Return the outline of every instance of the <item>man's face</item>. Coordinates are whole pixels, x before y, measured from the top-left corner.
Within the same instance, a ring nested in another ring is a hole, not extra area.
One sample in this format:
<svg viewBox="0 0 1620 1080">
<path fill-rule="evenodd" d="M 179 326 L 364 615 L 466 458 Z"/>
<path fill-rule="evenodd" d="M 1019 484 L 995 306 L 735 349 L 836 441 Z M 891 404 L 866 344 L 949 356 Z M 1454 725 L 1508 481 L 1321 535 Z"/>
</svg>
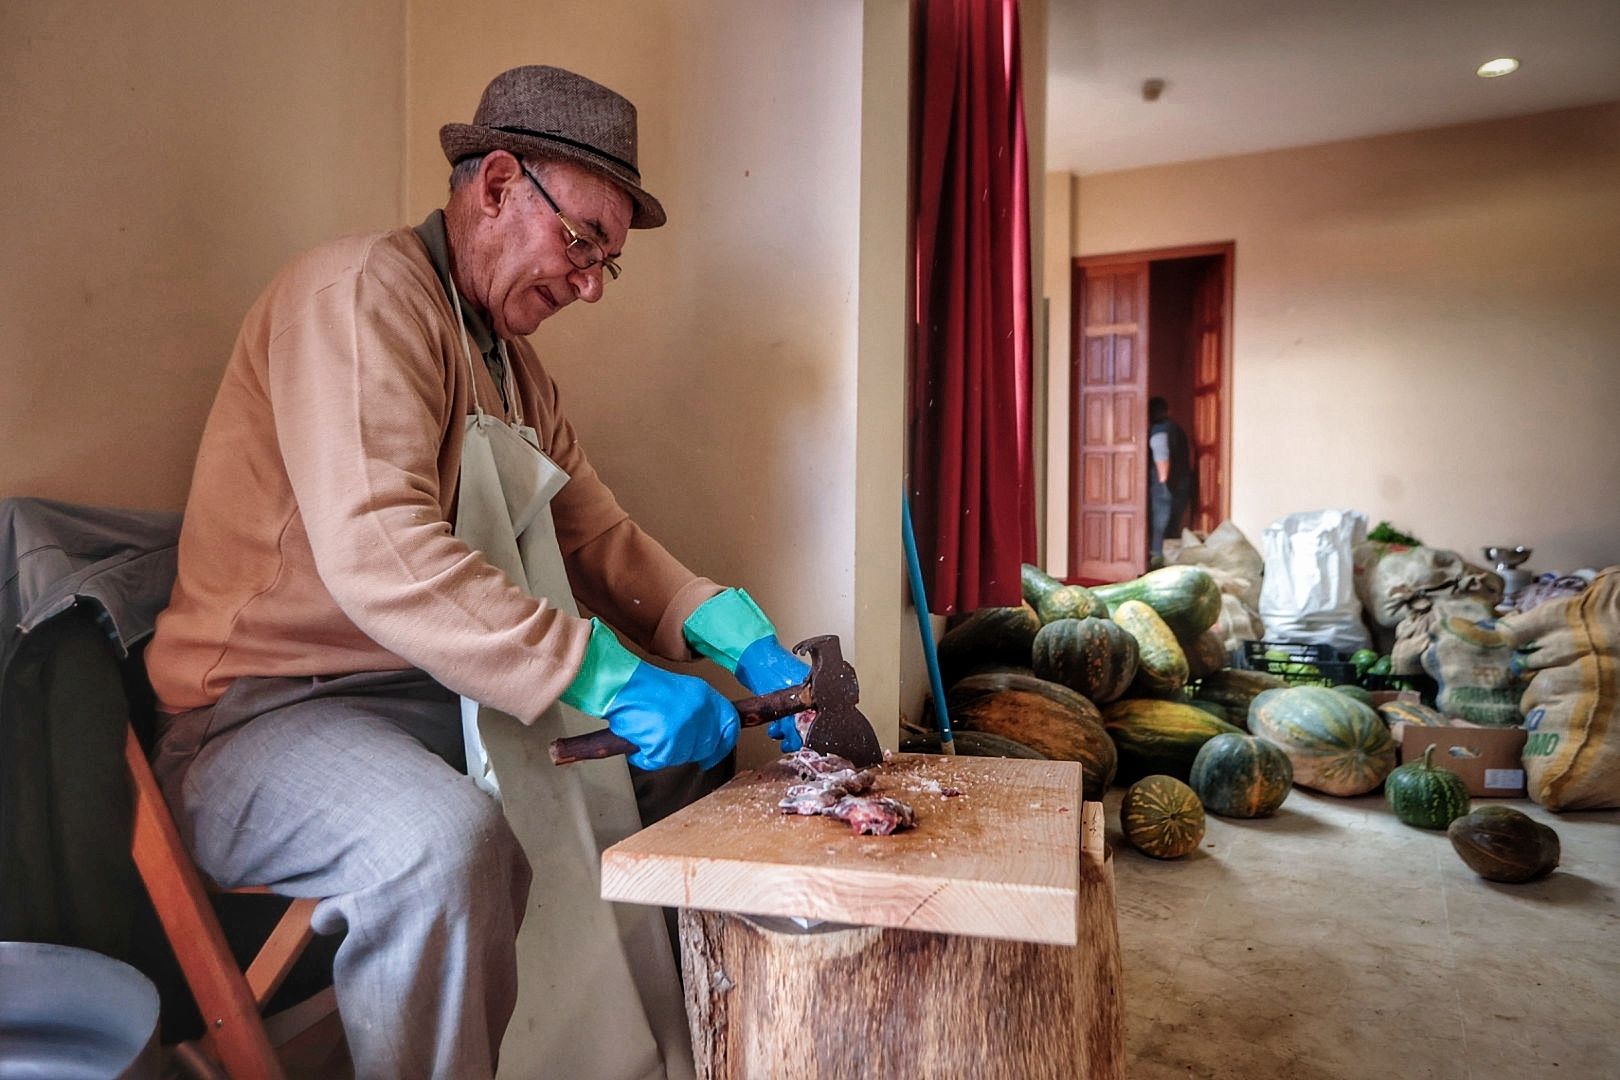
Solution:
<svg viewBox="0 0 1620 1080">
<path fill-rule="evenodd" d="M 495 223 L 498 244 L 490 269 L 488 309 L 497 334 L 506 338 L 531 334 L 541 322 L 577 299 L 594 302 L 603 294 L 605 269 L 599 265 L 583 270 L 575 266 L 566 253 L 570 238 L 563 224 L 535 186 L 519 172 L 506 187 Z M 616 258 L 622 251 L 633 210 L 629 195 L 611 181 L 582 168 L 564 163 L 535 174 L 558 208 L 581 233 L 598 244 L 605 255 Z"/>
</svg>

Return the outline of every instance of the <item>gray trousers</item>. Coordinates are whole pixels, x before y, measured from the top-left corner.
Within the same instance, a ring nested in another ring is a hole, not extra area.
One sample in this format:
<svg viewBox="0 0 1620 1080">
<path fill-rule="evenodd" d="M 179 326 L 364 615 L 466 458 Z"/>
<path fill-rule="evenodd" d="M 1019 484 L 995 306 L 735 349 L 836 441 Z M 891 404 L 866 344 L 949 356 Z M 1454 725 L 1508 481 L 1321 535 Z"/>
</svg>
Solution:
<svg viewBox="0 0 1620 1080">
<path fill-rule="evenodd" d="M 167 724 L 153 764 L 177 824 L 200 869 L 220 886 L 267 885 L 283 895 L 323 898 L 313 914 L 317 934 L 344 934 L 334 961 L 334 989 L 357 1078 L 489 1078 L 516 999 L 515 939 L 530 887 L 530 868 L 498 805 L 464 774 L 458 699 L 417 671 L 306 679 L 238 679 L 216 705 L 180 715 Z"/>
</svg>

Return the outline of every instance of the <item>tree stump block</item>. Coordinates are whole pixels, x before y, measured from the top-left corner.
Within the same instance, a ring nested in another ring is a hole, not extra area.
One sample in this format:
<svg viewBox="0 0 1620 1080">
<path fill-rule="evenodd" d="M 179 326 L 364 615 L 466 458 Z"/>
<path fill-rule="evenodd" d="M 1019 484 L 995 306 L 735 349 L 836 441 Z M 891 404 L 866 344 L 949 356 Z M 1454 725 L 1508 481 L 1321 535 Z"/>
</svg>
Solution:
<svg viewBox="0 0 1620 1080">
<path fill-rule="evenodd" d="M 786 919 L 682 908 L 680 926 L 687 1007 L 698 1077 L 839 1080 L 868 1077 L 1102 1080 L 1124 1077 L 1118 943 L 1112 858 L 1102 845 L 1102 805 L 1086 802 L 1083 809 L 1078 945 L 1065 946 L 869 926 L 817 926 L 807 931 Z"/>
</svg>

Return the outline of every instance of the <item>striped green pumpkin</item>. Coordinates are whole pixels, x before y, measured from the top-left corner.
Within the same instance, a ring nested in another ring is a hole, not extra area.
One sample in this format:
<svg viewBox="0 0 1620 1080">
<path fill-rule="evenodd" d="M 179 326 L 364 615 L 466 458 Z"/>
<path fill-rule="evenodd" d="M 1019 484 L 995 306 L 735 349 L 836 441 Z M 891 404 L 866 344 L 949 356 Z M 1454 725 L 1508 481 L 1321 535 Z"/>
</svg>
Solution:
<svg viewBox="0 0 1620 1080">
<path fill-rule="evenodd" d="M 1460 776 L 1453 771 L 1434 766 L 1432 759 L 1437 745 L 1429 744 L 1421 761 L 1406 763 L 1392 771 L 1385 781 L 1385 797 L 1396 817 L 1405 824 L 1435 830 L 1446 829 L 1452 821 L 1469 813 L 1471 803 L 1466 785 Z"/>
<path fill-rule="evenodd" d="M 1200 748 L 1191 769 L 1189 783 L 1207 811 L 1226 817 L 1253 818 L 1268 816 L 1276 811 L 1286 799 L 1293 782 L 1292 766 L 1286 754 L 1274 745 L 1251 735 L 1228 733 L 1213 737 Z"/>
<path fill-rule="evenodd" d="M 1138 692 L 1157 697 L 1173 696 L 1185 686 L 1189 676 L 1188 660 L 1170 628 L 1152 607 L 1140 601 L 1126 600 L 1113 609 L 1112 619 L 1125 629 L 1137 641 L 1139 658 L 1135 685 Z"/>
<path fill-rule="evenodd" d="M 1295 783 L 1332 795 L 1345 796 L 1360 795 L 1377 788 L 1395 766 L 1396 748 L 1388 728 L 1373 709 L 1326 687 L 1303 686 L 1262 692 L 1251 705 L 1249 730 L 1281 748 L 1292 763 Z"/>
<path fill-rule="evenodd" d="M 1185 783 L 1169 776 L 1155 775 L 1144 778 L 1131 786 L 1121 802 L 1120 815 L 1122 832 L 1130 843 L 1145 854 L 1162 859 L 1181 857 L 1196 849 L 1205 834 L 1205 814 L 1197 796 Z"/>
<path fill-rule="evenodd" d="M 1139 660 L 1139 649 L 1136 639 L 1124 628 L 1108 619 L 1091 617 L 1082 619 L 1060 619 L 1043 626 L 1035 637 L 1032 658 L 1036 676 L 1059 683 L 1083 695 L 1097 705 L 1107 704 L 1122 696 L 1135 678 Z"/>
</svg>

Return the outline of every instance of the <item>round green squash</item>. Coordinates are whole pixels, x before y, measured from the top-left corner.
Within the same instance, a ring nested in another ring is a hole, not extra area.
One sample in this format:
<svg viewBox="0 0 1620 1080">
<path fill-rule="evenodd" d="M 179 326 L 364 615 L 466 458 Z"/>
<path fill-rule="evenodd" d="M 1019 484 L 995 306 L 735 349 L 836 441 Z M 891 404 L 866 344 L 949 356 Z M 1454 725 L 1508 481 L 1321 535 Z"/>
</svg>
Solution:
<svg viewBox="0 0 1620 1080">
<path fill-rule="evenodd" d="M 1486 805 L 1454 820 L 1447 829 L 1448 837 L 1461 859 L 1480 876 L 1492 881 L 1515 884 L 1535 880 L 1551 872 L 1559 863 L 1562 848 L 1556 832 L 1515 809 L 1499 805 Z"/>
<path fill-rule="evenodd" d="M 1141 601 L 1153 608 L 1178 636 L 1190 639 L 1214 625 L 1221 612 L 1221 593 L 1213 577 L 1201 567 L 1176 565 L 1152 571 L 1132 581 L 1098 586 L 1090 590 L 1113 612 L 1117 612 L 1118 605 L 1127 600 Z"/>
<path fill-rule="evenodd" d="M 968 615 L 942 635 L 937 644 L 937 653 L 942 675 L 947 686 L 972 670 L 981 670 L 993 665 L 1029 665 L 1034 638 L 1040 627 L 1040 620 L 1031 606 L 1024 604 L 1015 607 L 982 608 Z"/>
<path fill-rule="evenodd" d="M 1451 770 L 1434 767 L 1432 759 L 1436 745 L 1430 743 L 1420 761 L 1409 762 L 1393 770 L 1385 780 L 1385 797 L 1396 817 L 1405 824 L 1435 830 L 1446 829 L 1452 821 L 1467 814 L 1470 807 L 1470 798 L 1466 785 L 1460 776 Z"/>
<path fill-rule="evenodd" d="M 1203 808 L 1193 790 L 1180 780 L 1164 775 L 1152 775 L 1144 778 L 1130 787 L 1121 802 L 1120 817 L 1122 831 L 1132 846 L 1152 857 L 1162 859 L 1178 858 L 1196 849 L 1205 835 L 1205 817 Z"/>
<path fill-rule="evenodd" d="M 1040 568 L 1026 563 L 1021 565 L 1021 582 L 1023 599 L 1034 608 L 1043 624 L 1066 618 L 1081 619 L 1092 617 L 1107 617 L 1107 606 L 1088 589 L 1079 585 L 1066 585 Z"/>
<path fill-rule="evenodd" d="M 1363 794 L 1378 787 L 1395 766 L 1396 747 L 1387 727 L 1372 708 L 1325 687 L 1306 686 L 1264 691 L 1251 703 L 1249 730 L 1276 745 L 1290 758 L 1296 783 L 1330 795 L 1347 796 Z"/>
<path fill-rule="evenodd" d="M 1189 783 L 1206 809 L 1222 817 L 1253 818 L 1268 816 L 1276 811 L 1286 799 L 1293 782 L 1292 766 L 1286 754 L 1272 744 L 1250 735 L 1229 733 L 1215 736 L 1199 749 L 1191 769 Z"/>
<path fill-rule="evenodd" d="M 1165 774 L 1182 779 L 1187 778 L 1198 752 L 1204 744 L 1217 735 L 1242 732 L 1235 727 L 1190 704 L 1149 699 L 1124 699 L 1108 706 L 1104 711 L 1104 727 L 1118 749 L 1120 773 L 1130 780 L 1153 774 Z"/>
<path fill-rule="evenodd" d="M 1113 620 L 1131 634 L 1138 644 L 1139 659 L 1135 684 L 1139 691 L 1151 696 L 1173 696 L 1187 683 L 1189 670 L 1186 656 L 1170 628 L 1152 607 L 1139 601 L 1127 600 L 1113 608 Z"/>
<path fill-rule="evenodd" d="M 1076 761 L 1082 765 L 1084 798 L 1099 800 L 1116 775 L 1118 761 L 1116 747 L 1102 727 L 1097 709 L 1086 699 L 1068 688 L 1032 677 L 1011 675 L 986 675 L 960 680 L 946 696 L 953 729 L 987 732 L 1023 744 L 1050 759 Z"/>
<path fill-rule="evenodd" d="M 1135 638 L 1124 628 L 1109 619 L 1092 617 L 1083 619 L 1060 619 L 1044 625 L 1036 635 L 1033 646 L 1033 670 L 1039 677 L 1064 684 L 1100 706 L 1118 699 L 1132 683 L 1138 668 L 1139 648 Z"/>
</svg>

